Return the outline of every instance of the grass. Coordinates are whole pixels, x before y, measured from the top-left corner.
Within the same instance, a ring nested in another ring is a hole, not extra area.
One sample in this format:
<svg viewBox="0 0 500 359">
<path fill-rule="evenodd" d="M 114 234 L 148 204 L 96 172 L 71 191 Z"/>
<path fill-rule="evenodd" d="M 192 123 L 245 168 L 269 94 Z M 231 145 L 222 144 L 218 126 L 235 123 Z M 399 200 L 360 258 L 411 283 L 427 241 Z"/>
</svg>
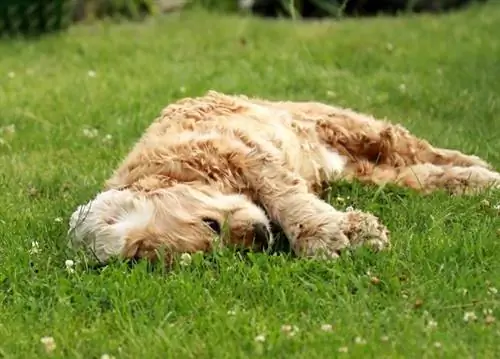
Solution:
<svg viewBox="0 0 500 359">
<path fill-rule="evenodd" d="M 298 23 L 218 16 L 195 11 L 138 24 L 100 24 L 70 28 L 69 32 L 32 41 L 14 40 L 0 42 L 0 190 L 0 358 L 30 358 L 47 356 L 40 341 L 43 336 L 53 336 L 56 346 L 52 358 L 99 358 L 106 353 L 117 358 L 328 358 L 332 357 L 437 358 L 495 358 L 500 350 L 498 322 L 487 323 L 500 315 L 500 261 L 498 193 L 452 198 L 440 192 L 425 198 L 404 190 L 367 188 L 356 185 L 334 185 L 331 202 L 341 208 L 351 205 L 376 213 L 392 231 L 393 251 L 375 255 L 363 250 L 329 264 L 294 259 L 286 254 L 271 256 L 225 252 L 202 258 L 196 256 L 192 264 L 167 273 L 140 264 L 132 269 L 118 262 L 100 270 L 91 269 L 81 258 L 73 274 L 66 271 L 65 260 L 78 258 L 66 246 L 67 218 L 77 205 L 91 198 L 163 106 L 177 98 L 202 94 L 209 89 L 273 98 L 312 99 L 347 106 L 401 123 L 436 144 L 478 154 L 500 168 L 500 66 L 500 40 L 499 36 L 500 6 L 495 3 L 448 15 Z M 282 325 L 298 326 L 294 337 L 282 331 Z M 478 320 L 464 321 L 465 312 L 474 312 Z M 332 331 L 321 330 L 323 324 L 332 324 Z M 38 252 L 31 249 L 34 240 L 39 244 Z"/>
</svg>

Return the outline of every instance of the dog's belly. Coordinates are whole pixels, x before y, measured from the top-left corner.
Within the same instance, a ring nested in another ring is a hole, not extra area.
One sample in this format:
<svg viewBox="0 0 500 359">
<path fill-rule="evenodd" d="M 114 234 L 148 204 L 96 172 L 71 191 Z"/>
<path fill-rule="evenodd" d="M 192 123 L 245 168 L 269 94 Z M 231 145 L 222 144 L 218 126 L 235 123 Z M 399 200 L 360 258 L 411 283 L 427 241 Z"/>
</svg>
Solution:
<svg viewBox="0 0 500 359">
<path fill-rule="evenodd" d="M 275 154 L 281 158 L 289 169 L 302 177 L 312 185 L 317 185 L 335 178 L 341 175 L 345 167 L 347 160 L 334 149 L 324 143 L 319 139 L 315 126 L 316 122 L 293 117 L 289 111 L 251 104 L 250 113 L 239 116 L 229 117 L 226 121 L 219 119 L 218 123 L 224 122 L 223 128 L 227 129 L 231 128 L 235 133 L 240 132 L 246 133 L 267 152 Z"/>
<path fill-rule="evenodd" d="M 332 180 L 341 176 L 344 170 L 346 163 L 346 158 L 342 156 L 334 150 L 320 143 L 311 143 L 298 140 L 295 146 L 288 144 L 284 144 L 282 152 L 286 162 L 289 164 L 291 170 L 297 173 L 312 185 L 318 185 Z"/>
</svg>

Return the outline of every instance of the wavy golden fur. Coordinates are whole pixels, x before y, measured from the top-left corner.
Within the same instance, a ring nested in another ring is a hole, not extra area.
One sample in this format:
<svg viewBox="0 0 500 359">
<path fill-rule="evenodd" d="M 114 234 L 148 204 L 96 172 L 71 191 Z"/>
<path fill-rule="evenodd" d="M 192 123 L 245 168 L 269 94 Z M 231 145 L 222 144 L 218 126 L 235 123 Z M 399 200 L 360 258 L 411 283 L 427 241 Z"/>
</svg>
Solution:
<svg viewBox="0 0 500 359">
<path fill-rule="evenodd" d="M 216 245 L 233 245 L 260 250 L 272 244 L 271 222 L 279 225 L 287 237 L 294 252 L 299 256 L 336 258 L 342 249 L 366 244 L 378 250 L 389 247 L 388 231 L 373 214 L 357 211 L 340 212 L 320 198 L 322 191 L 331 181 L 356 179 L 363 182 L 380 185 L 392 183 L 427 193 L 440 189 L 459 194 L 500 186 L 500 174 L 482 159 L 453 150 L 437 148 L 410 133 L 403 127 L 349 110 L 313 102 L 282 102 L 227 95 L 212 91 L 201 97 L 183 99 L 167 106 L 140 139 L 106 183 L 105 189 L 87 204 L 78 207 L 71 217 L 70 226 L 73 244 L 83 244 L 92 249 L 102 263 L 113 257 L 155 259 L 160 248 L 170 260 L 173 253 L 213 250 Z M 225 227 L 228 235 L 222 235 Z"/>
</svg>

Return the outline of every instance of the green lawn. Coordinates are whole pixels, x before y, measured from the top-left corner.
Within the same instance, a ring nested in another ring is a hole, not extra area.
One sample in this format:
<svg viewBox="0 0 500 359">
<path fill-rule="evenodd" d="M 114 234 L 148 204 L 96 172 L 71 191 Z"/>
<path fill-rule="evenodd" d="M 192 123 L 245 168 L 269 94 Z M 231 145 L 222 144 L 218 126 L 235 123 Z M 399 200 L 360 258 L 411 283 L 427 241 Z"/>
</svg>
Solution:
<svg viewBox="0 0 500 359">
<path fill-rule="evenodd" d="M 338 357 L 417 358 L 494 358 L 500 354 L 500 240 L 500 193 L 452 198 L 441 192 L 425 198 L 406 191 L 344 185 L 335 187 L 331 201 L 340 208 L 351 205 L 376 213 L 392 231 L 393 251 L 375 255 L 363 250 L 335 262 L 311 262 L 284 255 L 272 256 L 223 253 L 207 258 L 196 258 L 191 266 L 176 268 L 171 274 L 149 269 L 143 263 L 133 268 L 117 263 L 98 271 L 87 267 L 83 258 L 66 249 L 67 219 L 77 205 L 89 200 L 164 105 L 180 97 L 200 95 L 209 89 L 279 99 L 309 99 L 347 106 L 398 122 L 440 146 L 455 148 L 482 156 L 500 169 L 500 5 L 493 4 L 449 15 L 298 23 L 218 16 L 192 12 L 135 24 L 78 26 L 66 33 L 36 41 L 0 41 L 0 358 L 33 358 L 46 356 L 41 337 L 52 336 L 56 344 L 52 358 L 99 358 L 106 353 L 117 358 L 329 358 Z M 67 259 L 78 261 L 72 273 L 64 267 Z"/>
</svg>

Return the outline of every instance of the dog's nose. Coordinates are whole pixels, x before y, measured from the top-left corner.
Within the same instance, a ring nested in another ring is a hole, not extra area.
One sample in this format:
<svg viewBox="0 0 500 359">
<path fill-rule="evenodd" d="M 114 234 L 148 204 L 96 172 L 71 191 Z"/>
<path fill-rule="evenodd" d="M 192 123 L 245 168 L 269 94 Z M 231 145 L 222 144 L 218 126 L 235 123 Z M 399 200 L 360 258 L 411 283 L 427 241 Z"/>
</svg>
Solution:
<svg viewBox="0 0 500 359">
<path fill-rule="evenodd" d="M 256 223 L 253 225 L 254 235 L 254 245 L 255 245 L 261 249 L 266 249 L 270 246 L 272 245 L 272 235 L 270 231 L 265 224 L 260 223 Z"/>
</svg>

